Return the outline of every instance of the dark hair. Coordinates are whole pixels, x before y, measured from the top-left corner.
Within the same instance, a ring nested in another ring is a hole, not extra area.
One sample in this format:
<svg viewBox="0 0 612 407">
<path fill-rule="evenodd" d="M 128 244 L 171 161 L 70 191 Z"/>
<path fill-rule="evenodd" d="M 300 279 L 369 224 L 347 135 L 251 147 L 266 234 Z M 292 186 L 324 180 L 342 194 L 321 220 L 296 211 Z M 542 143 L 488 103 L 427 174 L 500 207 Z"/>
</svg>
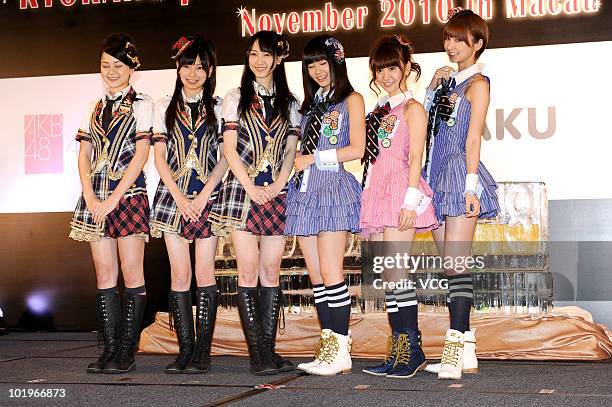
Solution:
<svg viewBox="0 0 612 407">
<path fill-rule="evenodd" d="M 346 63 L 344 56 L 344 51 L 341 45 L 334 37 L 327 35 L 320 35 L 310 40 L 305 46 L 302 59 L 302 73 L 304 93 L 304 100 L 300 112 L 304 112 L 311 104 L 320 86 L 310 76 L 308 72 L 308 65 L 324 60 L 328 62 L 330 70 L 331 88 L 334 91 L 329 102 L 333 104 L 339 103 L 351 94 L 354 90 L 348 77 Z"/>
<path fill-rule="evenodd" d="M 120 33 L 110 35 L 104 40 L 100 50 L 99 59 L 101 59 L 103 53 L 110 55 L 122 62 L 132 69 L 136 69 L 140 66 L 139 55 L 133 39 L 130 35 Z"/>
<path fill-rule="evenodd" d="M 244 65 L 240 88 L 240 99 L 238 108 L 239 116 L 243 116 L 251 107 L 255 93 L 253 82 L 256 78 L 249 66 L 249 55 L 255 42 L 258 41 L 259 49 L 263 52 L 270 53 L 274 58 L 281 57 L 281 61 L 273 70 L 273 81 L 275 92 L 275 99 L 274 104 L 273 117 L 280 116 L 283 120 L 288 121 L 290 104 L 296 101 L 295 96 L 290 92 L 287 81 L 284 63 L 284 59 L 289 55 L 289 44 L 286 38 L 283 36 L 271 31 L 259 31 L 250 38 L 247 47 L 245 54 Z"/>
<path fill-rule="evenodd" d="M 184 46 L 180 48 L 180 52 L 177 50 L 173 59 L 177 60 L 177 75 L 175 87 L 170 103 L 167 109 L 165 121 L 168 133 L 173 129 L 177 115 L 177 108 L 184 110 L 184 103 L 182 93 L 183 84 L 179 73 L 181 68 L 186 65 L 194 65 L 199 55 L 201 64 L 207 75 L 206 81 L 204 83 L 202 100 L 205 109 L 207 126 L 211 129 L 217 129 L 217 120 L 214 110 L 214 100 L 213 96 L 216 86 L 216 50 L 214 45 L 211 41 L 201 36 L 200 35 L 183 37 L 178 41 L 187 40 Z"/>
<path fill-rule="evenodd" d="M 476 61 L 487 47 L 489 36 L 489 31 L 487 23 L 479 16 L 470 10 L 461 10 L 452 16 L 447 22 L 444 27 L 443 38 L 455 38 L 460 41 L 464 41 L 468 45 L 472 45 L 468 34 L 471 34 L 475 42 L 482 40 L 482 47 L 475 53 Z"/>
<path fill-rule="evenodd" d="M 377 95 L 381 92 L 375 81 L 377 70 L 395 66 L 403 70 L 409 62 L 411 64 L 409 72 L 415 72 L 417 81 L 421 75 L 421 66 L 412 60 L 413 48 L 406 38 L 398 35 L 386 35 L 378 39 L 375 44 L 370 53 L 369 60 L 369 65 L 372 77 L 369 86 Z"/>
</svg>

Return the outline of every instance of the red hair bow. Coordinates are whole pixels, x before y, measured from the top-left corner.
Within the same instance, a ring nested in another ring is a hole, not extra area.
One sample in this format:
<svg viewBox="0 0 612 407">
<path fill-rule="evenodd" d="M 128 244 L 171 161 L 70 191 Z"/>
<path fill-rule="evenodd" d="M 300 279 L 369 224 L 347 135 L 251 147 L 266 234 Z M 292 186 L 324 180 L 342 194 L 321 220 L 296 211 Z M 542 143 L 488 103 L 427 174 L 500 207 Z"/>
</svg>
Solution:
<svg viewBox="0 0 612 407">
<path fill-rule="evenodd" d="M 187 48 L 193 44 L 194 40 L 190 40 L 186 37 L 183 36 L 176 41 L 172 47 L 173 54 L 172 59 L 175 59 L 179 57 Z"/>
</svg>

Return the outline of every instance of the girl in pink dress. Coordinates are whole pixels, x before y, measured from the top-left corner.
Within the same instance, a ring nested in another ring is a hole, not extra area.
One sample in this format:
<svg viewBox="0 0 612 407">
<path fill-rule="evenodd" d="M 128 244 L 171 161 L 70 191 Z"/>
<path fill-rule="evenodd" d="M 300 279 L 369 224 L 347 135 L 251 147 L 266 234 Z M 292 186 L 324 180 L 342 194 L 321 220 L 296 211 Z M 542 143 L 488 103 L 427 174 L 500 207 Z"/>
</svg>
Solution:
<svg viewBox="0 0 612 407">
<path fill-rule="evenodd" d="M 430 230 L 436 228 L 438 224 L 431 201 L 432 191 L 421 176 L 421 166 L 427 126 L 427 117 L 423 106 L 414 99 L 407 86 L 408 79 L 413 72 L 418 80 L 421 72 L 419 65 L 412 61 L 412 46 L 402 37 L 396 35 L 380 37 L 371 52 L 369 63 L 372 75 L 371 87 L 378 95 L 381 86 L 388 95 L 379 99 L 377 106 L 366 118 L 367 137 L 364 164 L 364 185 L 360 225 L 363 236 L 374 241 L 389 242 L 383 245 L 383 250 L 393 256 L 395 251 L 392 242 L 401 242 L 401 250 L 410 253 L 411 245 L 417 230 Z M 365 374 L 402 378 L 411 377 L 425 367 L 425 357 L 422 350 L 417 321 L 417 300 L 414 288 L 406 287 L 397 289 L 385 289 L 385 301 L 392 332 L 388 340 L 387 357 L 382 364 L 364 369 Z M 400 270 L 385 270 L 383 277 L 388 281 L 399 282 L 408 275 L 403 276 Z"/>
</svg>

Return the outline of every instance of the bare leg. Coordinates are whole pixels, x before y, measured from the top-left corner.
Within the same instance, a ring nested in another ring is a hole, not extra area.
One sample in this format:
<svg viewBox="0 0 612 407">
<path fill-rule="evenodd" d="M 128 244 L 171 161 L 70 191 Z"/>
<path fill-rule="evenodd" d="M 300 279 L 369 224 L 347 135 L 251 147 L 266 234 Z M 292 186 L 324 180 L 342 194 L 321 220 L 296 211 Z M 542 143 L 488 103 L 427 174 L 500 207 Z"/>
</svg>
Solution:
<svg viewBox="0 0 612 407">
<path fill-rule="evenodd" d="M 97 289 L 103 289 L 115 287 L 117 285 L 118 273 L 117 242 L 115 239 L 103 238 L 101 240 L 90 243 L 91 250 L 95 268 L 97 284 Z"/>
<path fill-rule="evenodd" d="M 164 233 L 164 238 L 167 250 L 171 268 L 171 290 L 177 292 L 184 292 L 190 289 L 192 274 L 189 247 L 189 243 L 185 241 L 175 234 Z"/>
<path fill-rule="evenodd" d="M 121 267 L 126 288 L 135 288 L 145 285 L 144 272 L 144 253 L 145 241 L 142 239 L 135 236 L 126 236 L 118 239 L 118 250 L 121 263 Z"/>
<path fill-rule="evenodd" d="M 249 232 L 241 231 L 233 231 L 231 234 L 232 242 L 235 248 L 238 273 L 238 285 L 244 287 L 257 287 L 258 281 L 259 259 L 258 238 Z"/>
<path fill-rule="evenodd" d="M 197 286 L 202 287 L 210 286 L 215 284 L 215 257 L 218 238 L 215 236 L 203 239 L 196 239 L 196 250 L 195 254 L 196 258 L 195 270 Z"/>
<path fill-rule="evenodd" d="M 286 238 L 283 236 L 262 236 L 260 240 L 259 261 L 259 275 L 261 286 L 266 287 L 278 287 L 279 285 L 280 266 L 285 247 Z"/>
<path fill-rule="evenodd" d="M 317 246 L 317 236 L 309 236 L 307 237 L 298 237 L 298 242 L 305 261 L 311 283 L 314 285 L 318 285 L 323 284 L 323 282 L 319 265 L 319 256 Z"/>
<path fill-rule="evenodd" d="M 344 282 L 343 263 L 347 234 L 346 230 L 337 232 L 321 232 L 317 237 L 317 245 L 319 256 L 321 276 L 325 285 L 330 286 Z"/>
</svg>

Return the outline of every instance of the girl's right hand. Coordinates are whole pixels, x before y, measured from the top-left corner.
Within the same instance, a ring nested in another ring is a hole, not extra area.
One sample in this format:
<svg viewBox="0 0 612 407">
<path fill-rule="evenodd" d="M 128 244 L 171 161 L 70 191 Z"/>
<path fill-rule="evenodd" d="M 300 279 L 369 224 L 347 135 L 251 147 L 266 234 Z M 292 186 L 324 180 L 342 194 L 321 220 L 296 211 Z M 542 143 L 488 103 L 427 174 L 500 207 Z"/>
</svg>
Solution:
<svg viewBox="0 0 612 407">
<path fill-rule="evenodd" d="M 456 71 L 451 67 L 445 66 L 436 70 L 431 82 L 428 87 L 429 90 L 433 91 L 441 85 L 442 79 L 449 80 L 451 74 Z"/>
<path fill-rule="evenodd" d="M 199 217 L 195 210 L 191 205 L 191 199 L 182 194 L 175 199 L 177 208 L 182 216 L 185 220 L 194 222 L 198 222 Z"/>
<path fill-rule="evenodd" d="M 97 210 L 101 203 L 101 202 L 97 197 L 93 196 L 89 198 L 85 198 L 84 197 L 87 208 L 92 214 L 96 213 Z"/>
<path fill-rule="evenodd" d="M 265 188 L 260 186 L 252 185 L 254 186 L 249 187 L 246 191 L 252 201 L 259 205 L 262 205 L 269 201 L 271 198 Z"/>
</svg>

